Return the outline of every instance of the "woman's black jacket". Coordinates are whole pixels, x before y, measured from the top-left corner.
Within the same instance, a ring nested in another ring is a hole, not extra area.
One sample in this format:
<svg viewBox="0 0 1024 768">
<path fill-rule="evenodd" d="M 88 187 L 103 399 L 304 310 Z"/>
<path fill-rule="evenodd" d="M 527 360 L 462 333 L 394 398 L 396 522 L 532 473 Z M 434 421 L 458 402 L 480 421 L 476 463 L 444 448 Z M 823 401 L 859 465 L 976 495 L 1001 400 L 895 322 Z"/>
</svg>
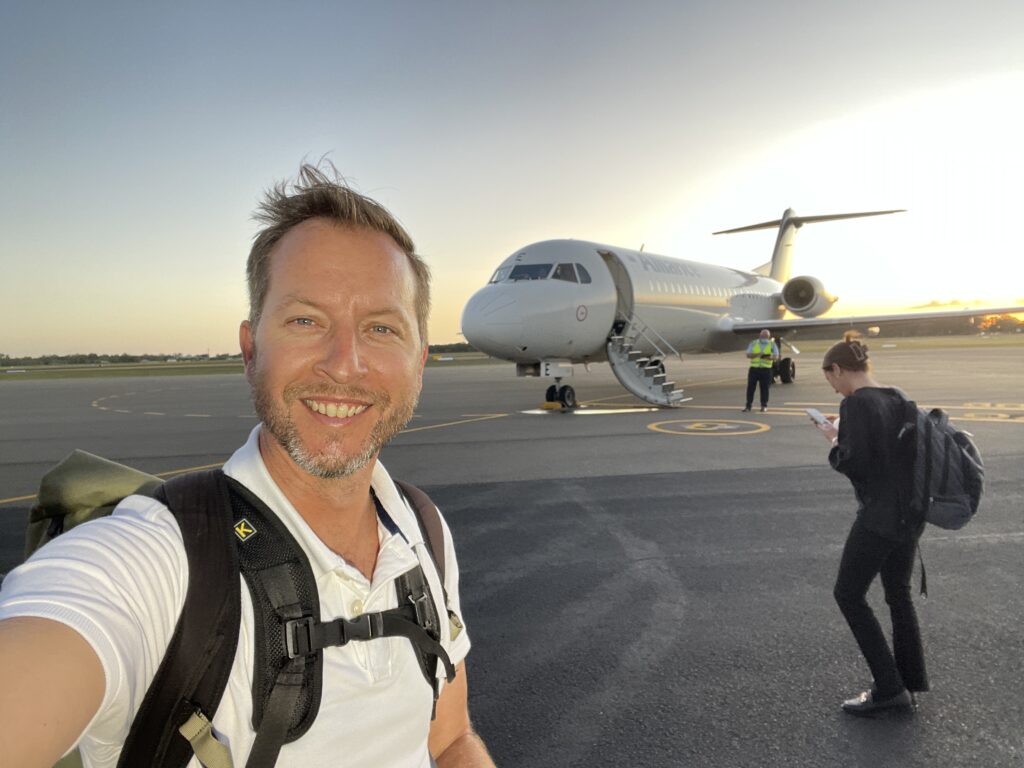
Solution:
<svg viewBox="0 0 1024 768">
<path fill-rule="evenodd" d="M 908 494 L 907 476 L 908 468 L 897 435 L 902 425 L 904 394 L 893 388 L 861 387 L 841 402 L 838 443 L 828 455 L 832 467 L 848 477 L 853 486 L 858 503 L 858 514 L 864 526 L 885 538 L 904 541 L 920 535 L 924 521 L 911 519 L 906 501 Z"/>
</svg>

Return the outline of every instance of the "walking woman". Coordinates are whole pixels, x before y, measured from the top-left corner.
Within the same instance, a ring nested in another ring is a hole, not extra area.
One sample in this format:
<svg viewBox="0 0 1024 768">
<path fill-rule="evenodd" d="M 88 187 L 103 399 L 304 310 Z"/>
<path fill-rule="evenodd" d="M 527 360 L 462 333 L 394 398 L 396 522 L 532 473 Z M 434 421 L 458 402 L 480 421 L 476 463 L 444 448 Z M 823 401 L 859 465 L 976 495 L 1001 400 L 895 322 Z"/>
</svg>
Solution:
<svg viewBox="0 0 1024 768">
<path fill-rule="evenodd" d="M 924 526 L 923 520 L 910 518 L 903 482 L 897 435 L 904 396 L 894 388 L 880 386 L 873 377 L 867 347 L 851 332 L 826 352 L 822 366 L 826 380 L 842 398 L 839 421 L 817 425 L 833 445 L 828 458 L 832 467 L 850 479 L 858 504 L 856 518 L 847 537 L 833 594 L 872 673 L 872 688 L 842 703 L 843 710 L 854 715 L 870 714 L 880 710 L 898 708 L 911 709 L 915 702 L 912 693 L 929 690 L 920 629 L 911 594 L 911 580 L 915 550 Z M 891 615 L 893 645 L 891 651 L 881 627 L 866 599 L 870 585 L 879 574 Z"/>
</svg>

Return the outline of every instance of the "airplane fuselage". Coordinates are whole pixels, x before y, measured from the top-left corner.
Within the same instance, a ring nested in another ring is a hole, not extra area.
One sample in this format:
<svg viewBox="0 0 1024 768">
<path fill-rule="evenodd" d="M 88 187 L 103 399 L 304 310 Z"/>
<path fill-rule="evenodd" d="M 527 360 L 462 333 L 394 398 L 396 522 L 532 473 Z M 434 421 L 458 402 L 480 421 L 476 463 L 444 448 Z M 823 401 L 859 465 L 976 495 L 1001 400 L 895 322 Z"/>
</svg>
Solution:
<svg viewBox="0 0 1024 768">
<path fill-rule="evenodd" d="M 625 325 L 641 324 L 679 353 L 725 351 L 745 348 L 746 341 L 731 332 L 733 319 L 758 320 L 780 319 L 784 311 L 778 298 L 783 284 L 759 274 L 584 241 L 552 240 L 529 245 L 503 261 L 489 282 L 468 301 L 462 318 L 463 334 L 472 345 L 490 355 L 522 364 L 551 360 L 584 362 L 605 361 L 608 340 Z M 645 346 L 640 338 L 636 348 Z"/>
</svg>

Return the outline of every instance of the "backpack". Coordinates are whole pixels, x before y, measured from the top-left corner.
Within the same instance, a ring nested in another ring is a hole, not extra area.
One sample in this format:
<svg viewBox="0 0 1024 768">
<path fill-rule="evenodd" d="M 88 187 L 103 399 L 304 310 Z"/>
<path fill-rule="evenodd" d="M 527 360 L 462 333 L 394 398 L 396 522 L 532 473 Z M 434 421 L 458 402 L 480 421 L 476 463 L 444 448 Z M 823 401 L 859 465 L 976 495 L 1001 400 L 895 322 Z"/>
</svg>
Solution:
<svg viewBox="0 0 1024 768">
<path fill-rule="evenodd" d="M 187 473 L 164 482 L 160 479 L 77 449 L 42 478 L 37 504 L 31 509 L 25 554 L 30 554 L 66 529 L 110 513 L 122 497 L 135 493 L 152 496 L 165 504 L 178 521 L 188 561 L 189 581 L 183 609 L 164 657 L 131 726 L 118 765 L 181 768 L 195 755 L 206 768 L 231 768 L 230 751 L 213 736 L 211 722 L 225 690 L 237 646 L 240 618 L 239 573 L 243 576 L 252 597 L 254 621 L 253 727 L 257 735 L 245 768 L 268 768 L 275 764 L 281 747 L 305 734 L 316 718 L 320 704 L 323 649 L 352 641 L 399 635 L 410 639 L 425 679 L 432 686 L 435 706 L 439 690 L 437 671 L 440 662 L 450 683 L 455 672 L 440 640 L 442 630 L 456 635 L 462 626 L 455 614 L 439 617 L 421 566 L 396 578 L 399 607 L 348 619 L 320 622 L 318 590 L 306 556 L 277 516 L 255 495 L 219 470 Z M 445 573 L 443 529 L 438 511 L 425 493 L 409 484 L 394 481 L 414 511 L 443 589 Z M 80 765 L 75 750 L 57 766 Z M 381 522 L 398 531 L 384 510 Z"/>
<path fill-rule="evenodd" d="M 914 401 L 904 399 L 901 423 L 897 438 L 905 458 L 908 505 L 915 518 L 924 520 L 944 529 L 957 530 L 967 524 L 977 511 L 983 491 L 984 481 L 984 469 L 980 454 L 969 434 L 952 426 L 948 414 L 938 407 L 926 411 L 918 407 Z"/>
</svg>

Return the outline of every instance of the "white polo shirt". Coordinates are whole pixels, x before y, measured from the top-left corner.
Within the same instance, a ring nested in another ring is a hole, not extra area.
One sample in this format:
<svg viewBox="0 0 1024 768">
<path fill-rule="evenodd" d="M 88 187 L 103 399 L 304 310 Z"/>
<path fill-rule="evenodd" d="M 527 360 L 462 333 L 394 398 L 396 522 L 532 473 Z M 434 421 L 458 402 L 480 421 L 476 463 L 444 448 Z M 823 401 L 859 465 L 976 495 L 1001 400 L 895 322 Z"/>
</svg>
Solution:
<svg viewBox="0 0 1024 768">
<path fill-rule="evenodd" d="M 103 664 L 106 686 L 101 706 L 78 742 L 87 768 L 115 768 L 124 740 L 173 634 L 188 586 L 187 560 L 176 520 L 160 502 L 134 495 L 121 503 L 110 517 L 80 526 L 50 543 L 5 578 L 0 596 L 0 617 L 33 616 L 57 620 L 77 630 L 94 649 Z M 433 698 L 407 638 L 397 637 L 354 642 L 324 650 L 323 691 L 319 715 L 307 734 L 281 749 L 278 767 L 353 766 L 429 768 L 427 744 Z M 318 586 L 322 622 L 396 607 L 394 579 L 422 562 L 441 617 L 446 615 L 441 588 L 416 520 L 380 462 L 374 468 L 372 484 L 379 500 L 401 532 L 393 535 L 378 521 L 380 549 L 372 580 L 368 580 L 316 536 L 272 480 L 258 451 L 258 426 L 225 466 L 224 472 L 247 487 L 280 517 L 307 555 Z M 244 765 L 256 734 L 252 729 L 253 610 L 250 595 L 240 575 L 242 618 L 238 647 L 225 693 L 212 722 L 218 738 L 230 747 L 236 767 Z M 448 608 L 460 616 L 458 569 L 449 529 L 444 524 Z M 454 666 L 464 659 L 471 645 L 465 630 L 454 641 L 443 631 L 442 643 Z M 189 768 L 200 768 L 194 758 Z"/>
</svg>

